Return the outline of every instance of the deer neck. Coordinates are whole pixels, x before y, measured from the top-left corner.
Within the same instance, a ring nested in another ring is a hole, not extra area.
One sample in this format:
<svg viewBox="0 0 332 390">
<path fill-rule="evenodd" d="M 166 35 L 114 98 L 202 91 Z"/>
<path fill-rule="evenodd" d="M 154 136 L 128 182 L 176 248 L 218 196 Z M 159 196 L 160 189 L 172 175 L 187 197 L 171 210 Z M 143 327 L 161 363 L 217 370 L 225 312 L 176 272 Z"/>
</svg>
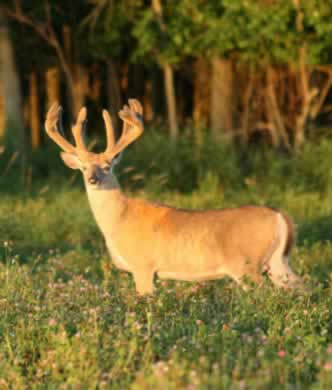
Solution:
<svg viewBox="0 0 332 390">
<path fill-rule="evenodd" d="M 127 206 L 127 199 L 120 189 L 119 184 L 115 176 L 111 175 L 101 188 L 94 188 L 85 181 L 86 189 L 90 205 L 96 221 L 105 238 L 106 238 L 113 234 L 116 230 L 116 226 L 119 224 L 121 216 Z"/>
</svg>

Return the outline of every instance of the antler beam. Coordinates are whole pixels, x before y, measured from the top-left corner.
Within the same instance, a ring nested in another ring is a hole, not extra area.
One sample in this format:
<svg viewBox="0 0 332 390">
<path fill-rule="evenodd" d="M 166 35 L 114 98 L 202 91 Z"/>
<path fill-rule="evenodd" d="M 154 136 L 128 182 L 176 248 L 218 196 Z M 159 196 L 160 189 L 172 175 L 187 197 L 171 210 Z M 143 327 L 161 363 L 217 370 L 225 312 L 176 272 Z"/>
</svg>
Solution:
<svg viewBox="0 0 332 390">
<path fill-rule="evenodd" d="M 115 137 L 114 130 L 111 117 L 108 111 L 107 110 L 103 110 L 103 117 L 105 124 L 106 129 L 107 145 L 105 153 L 107 154 L 111 152 L 114 147 L 115 143 Z"/>
<path fill-rule="evenodd" d="M 143 110 L 142 106 L 138 100 L 134 99 L 129 99 L 129 108 L 126 104 L 123 108 L 119 113 L 119 117 L 124 121 L 122 133 L 120 139 L 116 142 L 112 148 L 107 147 L 106 154 L 111 158 L 115 157 L 118 154 L 127 146 L 134 141 L 143 133 L 144 129 L 143 120 L 142 118 Z M 113 137 L 114 140 L 114 134 Z"/>
<path fill-rule="evenodd" d="M 56 143 L 66 152 L 74 154 L 77 154 L 81 152 L 87 152 L 86 146 L 84 142 L 83 135 L 84 128 L 86 123 L 87 111 L 85 107 L 82 108 L 79 113 L 75 124 L 72 128 L 72 132 L 76 143 L 76 147 L 67 141 L 64 137 L 60 132 L 59 129 L 62 130 L 62 107 L 58 103 L 54 103 L 49 110 L 46 118 L 45 125 L 46 131 L 50 138 Z"/>
<path fill-rule="evenodd" d="M 72 128 L 72 132 L 75 140 L 76 145 L 78 150 L 83 151 L 87 151 L 87 149 L 84 140 L 83 133 L 85 129 L 85 125 L 87 120 L 87 111 L 86 107 L 83 107 L 79 112 L 76 123 Z"/>
<path fill-rule="evenodd" d="M 119 116 L 123 121 L 123 127 L 122 134 L 119 140 L 116 143 L 111 117 L 105 109 L 103 112 L 103 118 L 105 123 L 107 140 L 107 145 L 105 155 L 110 159 L 114 158 L 117 155 L 127 146 L 136 140 L 143 132 L 144 128 L 142 116 L 143 112 L 142 106 L 137 99 L 129 99 L 129 105 L 124 105 L 123 109 L 119 112 Z M 55 143 L 56 143 L 66 152 L 75 154 L 88 152 L 83 137 L 83 133 L 87 119 L 87 111 L 85 107 L 82 108 L 79 113 L 75 124 L 72 128 L 72 132 L 75 140 L 76 147 L 68 142 L 59 131 L 59 128 L 62 129 L 62 107 L 55 102 L 48 111 L 45 123 L 46 132 Z"/>
<path fill-rule="evenodd" d="M 76 154 L 76 148 L 65 139 L 59 132 L 58 126 L 62 127 L 62 107 L 58 103 L 54 103 L 48 111 L 45 123 L 45 128 L 47 133 L 52 140 L 62 148 L 65 152 L 72 153 Z"/>
</svg>

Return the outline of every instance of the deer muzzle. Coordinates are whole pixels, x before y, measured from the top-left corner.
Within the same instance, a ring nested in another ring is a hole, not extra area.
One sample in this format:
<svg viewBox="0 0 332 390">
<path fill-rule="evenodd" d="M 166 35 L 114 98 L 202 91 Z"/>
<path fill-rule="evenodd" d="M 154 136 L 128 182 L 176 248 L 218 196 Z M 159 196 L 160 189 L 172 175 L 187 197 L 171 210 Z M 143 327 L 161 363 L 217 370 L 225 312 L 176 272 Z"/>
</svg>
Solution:
<svg viewBox="0 0 332 390">
<path fill-rule="evenodd" d="M 98 166 L 93 166 L 89 168 L 87 174 L 87 180 L 89 184 L 93 185 L 97 185 L 101 183 L 104 177 L 104 176 L 101 170 Z"/>
</svg>

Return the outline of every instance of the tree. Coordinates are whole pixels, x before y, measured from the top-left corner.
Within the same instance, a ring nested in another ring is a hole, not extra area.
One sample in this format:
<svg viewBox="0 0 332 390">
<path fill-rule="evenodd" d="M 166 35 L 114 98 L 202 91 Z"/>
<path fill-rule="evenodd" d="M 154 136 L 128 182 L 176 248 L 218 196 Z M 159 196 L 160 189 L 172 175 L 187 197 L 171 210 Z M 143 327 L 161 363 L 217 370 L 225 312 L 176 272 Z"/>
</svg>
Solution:
<svg viewBox="0 0 332 390">
<path fill-rule="evenodd" d="M 174 85 L 174 73 L 173 69 L 171 65 L 168 61 L 160 59 L 159 62 L 163 70 L 164 76 L 164 84 L 166 93 L 166 97 L 168 114 L 170 129 L 171 139 L 176 140 L 178 136 L 178 128 L 176 112 L 176 101 Z M 166 25 L 164 21 L 163 15 L 163 11 L 162 6 L 160 0 L 152 0 L 152 9 L 161 31 L 164 35 L 166 32 Z"/>
<path fill-rule="evenodd" d="M 58 59 L 61 68 L 65 77 L 71 107 L 73 114 L 76 114 L 84 103 L 86 91 L 85 85 L 86 79 L 86 75 L 80 61 L 76 59 L 81 56 L 82 50 L 78 42 L 80 41 L 77 37 L 79 28 L 76 23 L 70 23 L 73 16 L 73 12 L 77 13 L 79 9 L 83 14 L 86 10 L 84 6 L 73 9 L 70 3 L 66 2 L 59 3 L 55 5 L 47 0 L 40 2 L 33 3 L 28 6 L 23 7 L 21 0 L 15 0 L 13 5 L 2 6 L 2 9 L 8 17 L 24 25 L 28 26 L 46 42 L 54 51 Z M 61 14 L 61 19 L 58 15 Z"/>
<path fill-rule="evenodd" d="M 176 97 L 174 75 L 174 66 L 184 58 L 181 48 L 179 51 L 178 43 L 174 34 L 178 26 L 174 23 L 177 19 L 177 13 L 178 5 L 170 1 L 166 1 L 162 3 L 158 0 L 152 0 L 151 4 L 151 8 L 148 7 L 143 10 L 134 27 L 133 31 L 134 35 L 137 39 L 137 44 L 136 57 L 143 59 L 147 62 L 153 62 L 158 64 L 163 71 L 164 81 L 164 85 L 171 139 L 176 140 L 178 136 L 178 128 L 176 108 Z"/>
<path fill-rule="evenodd" d="M 17 71 L 12 43 L 10 36 L 9 26 L 5 15 L 0 8 L 0 82 L 2 86 L 4 99 L 5 125 L 6 130 L 4 135 L 6 148 L 11 152 L 18 153 L 23 169 L 25 165 L 25 144 L 22 97 L 21 94 L 20 79 Z"/>
<path fill-rule="evenodd" d="M 136 43 L 131 33 L 136 17 L 137 13 L 141 6 L 141 1 L 124 0 L 120 2 L 116 2 L 109 0 L 93 0 L 86 14 L 81 23 L 83 30 L 87 32 L 87 46 L 90 56 L 106 65 L 106 93 L 109 107 L 115 127 L 120 131 L 120 122 L 118 118 L 118 113 L 122 105 L 122 97 L 121 84 L 123 64 L 129 64 Z"/>
<path fill-rule="evenodd" d="M 211 60 L 211 124 L 214 134 L 227 130 L 239 135 L 246 142 L 255 131 L 269 135 L 272 143 L 276 146 L 281 145 L 288 147 L 292 144 L 299 146 L 303 143 L 308 122 L 317 115 L 332 84 L 330 67 L 320 65 L 328 60 L 326 55 L 331 47 L 332 37 L 331 31 L 332 3 L 313 0 L 275 0 L 243 0 L 203 1 L 193 2 L 182 0 L 177 7 L 177 23 L 182 20 L 182 27 L 177 30 L 177 40 L 184 42 L 182 52 L 199 59 L 203 56 Z M 233 117 L 232 108 L 236 111 L 237 115 Z"/>
</svg>

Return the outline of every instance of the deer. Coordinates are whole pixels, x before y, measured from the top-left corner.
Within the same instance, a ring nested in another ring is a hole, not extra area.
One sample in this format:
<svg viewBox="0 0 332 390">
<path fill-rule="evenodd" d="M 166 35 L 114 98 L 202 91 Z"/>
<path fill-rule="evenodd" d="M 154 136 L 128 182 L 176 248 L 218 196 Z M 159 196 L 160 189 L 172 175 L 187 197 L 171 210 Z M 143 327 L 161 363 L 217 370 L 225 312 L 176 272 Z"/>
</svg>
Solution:
<svg viewBox="0 0 332 390">
<path fill-rule="evenodd" d="M 107 248 L 112 260 L 116 267 L 133 275 L 137 293 L 141 295 L 150 294 L 154 292 L 154 275 L 158 278 L 198 282 L 222 278 L 228 276 L 247 289 L 248 278 L 254 284 L 261 284 L 266 274 L 278 288 L 292 289 L 301 284 L 301 279 L 293 273 L 289 265 L 289 257 L 295 238 L 293 223 L 285 213 L 265 206 L 248 205 L 235 208 L 193 210 L 177 208 L 138 198 L 127 197 L 121 190 L 114 172 L 114 168 L 122 151 L 142 135 L 144 130 L 142 106 L 138 100 L 130 99 L 119 112 L 119 116 L 123 123 L 122 132 L 118 140 L 116 140 L 111 117 L 106 109 L 102 113 L 105 125 L 107 146 L 104 152 L 96 153 L 89 150 L 85 142 L 84 137 L 87 120 L 87 110 L 84 106 L 79 112 L 72 130 L 75 146 L 63 136 L 62 107 L 57 103 L 53 104 L 47 114 L 45 124 L 46 134 L 62 149 L 61 158 L 68 167 L 82 172 L 89 203 L 96 222 L 104 237 Z"/>
</svg>

